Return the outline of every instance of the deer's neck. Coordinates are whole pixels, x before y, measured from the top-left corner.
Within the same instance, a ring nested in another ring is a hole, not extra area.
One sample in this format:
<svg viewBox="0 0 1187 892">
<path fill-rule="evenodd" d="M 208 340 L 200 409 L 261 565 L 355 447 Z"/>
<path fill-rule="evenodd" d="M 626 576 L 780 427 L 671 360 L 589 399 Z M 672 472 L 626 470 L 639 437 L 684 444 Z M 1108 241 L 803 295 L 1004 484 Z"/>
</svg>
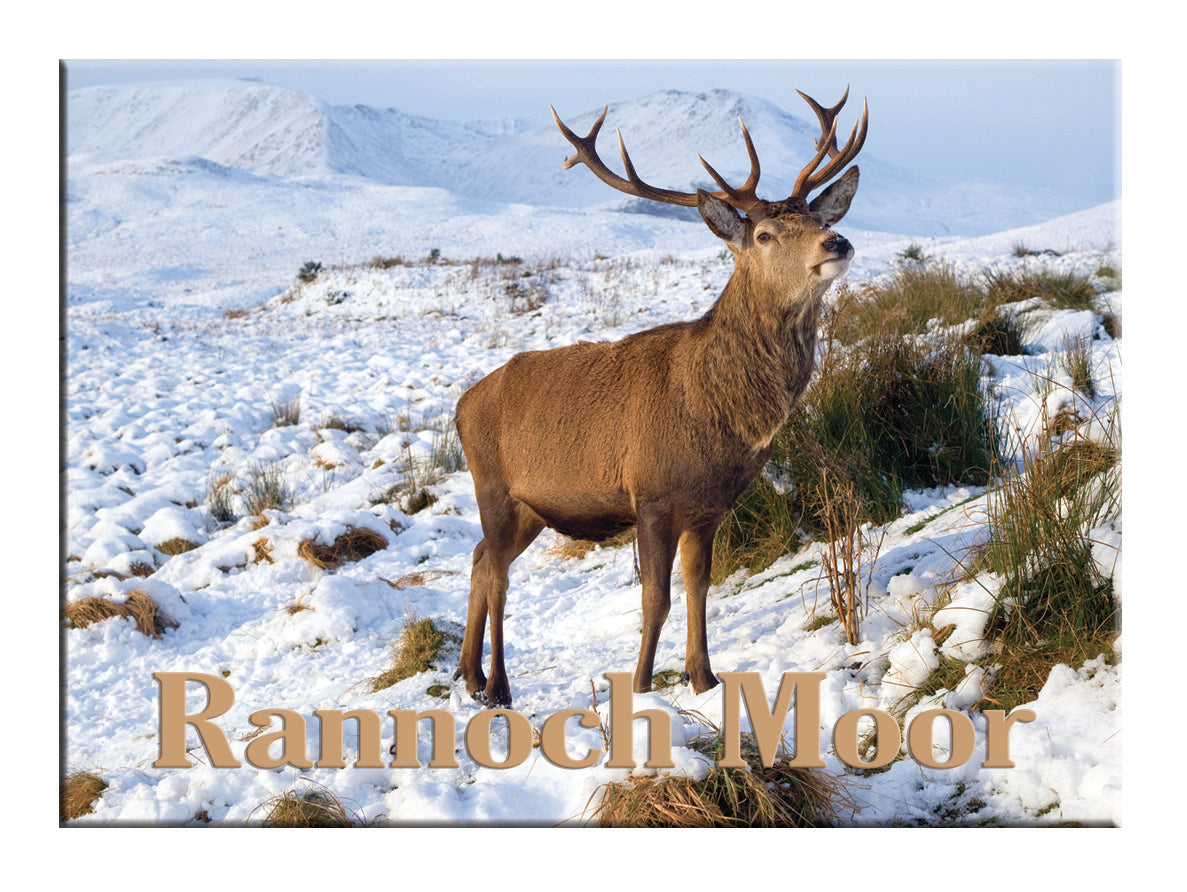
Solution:
<svg viewBox="0 0 1187 892">
<path fill-rule="evenodd" d="M 690 395 L 698 409 L 719 426 L 733 431 L 754 449 L 765 449 L 788 417 L 790 410 L 806 387 L 813 367 L 820 305 L 824 289 L 782 289 L 758 280 L 742 268 L 736 269 L 717 302 L 703 320 L 695 361 L 697 371 Z"/>
</svg>

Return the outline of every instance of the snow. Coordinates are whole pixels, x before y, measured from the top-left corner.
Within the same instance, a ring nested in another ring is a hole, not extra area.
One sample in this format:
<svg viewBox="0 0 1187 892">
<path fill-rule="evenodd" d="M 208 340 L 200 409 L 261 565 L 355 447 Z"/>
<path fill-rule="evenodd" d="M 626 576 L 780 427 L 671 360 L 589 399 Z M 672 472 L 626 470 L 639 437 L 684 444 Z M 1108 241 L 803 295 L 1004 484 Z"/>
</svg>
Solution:
<svg viewBox="0 0 1187 892">
<path fill-rule="evenodd" d="M 553 131 L 429 121 L 390 110 L 330 107 L 311 97 L 260 84 L 185 84 L 78 90 L 68 96 L 65 597 L 151 595 L 178 625 L 152 640 L 121 619 L 64 631 L 65 764 L 99 772 L 110 785 L 83 824 L 234 824 L 259 821 L 267 798 L 311 781 L 330 790 L 364 818 L 416 824 L 577 824 L 599 785 L 627 776 L 626 768 L 559 769 L 535 750 L 516 768 L 483 768 L 459 745 L 457 768 L 213 768 L 197 746 L 194 768 L 158 768 L 160 672 L 200 672 L 227 679 L 236 703 L 218 722 L 242 762 L 256 709 L 288 709 L 306 717 L 305 750 L 317 759 L 317 709 L 448 709 L 462 729 L 479 712 L 444 665 L 376 693 L 370 690 L 408 616 L 458 628 L 466 619 L 470 555 L 482 535 L 470 477 L 461 469 L 430 485 L 437 501 L 415 514 L 388 496 L 433 453 L 464 389 L 518 352 L 622 335 L 706 311 L 730 275 L 720 244 L 699 222 L 621 211 L 585 171 L 559 171 L 566 147 Z M 847 645 L 836 623 L 813 629 L 812 618 L 829 602 L 814 545 L 758 574 L 739 573 L 709 593 L 709 643 L 717 671 L 758 672 L 772 697 L 784 672 L 823 672 L 821 725 L 828 771 L 846 770 L 827 744 L 835 720 L 852 709 L 890 708 L 945 656 L 978 657 L 995 581 L 984 575 L 948 588 L 955 560 L 985 536 L 985 491 L 957 487 L 906 493 L 904 515 L 887 527 L 859 645 Z M 909 758 L 851 782 L 856 805 L 846 824 L 946 824 L 950 805 L 979 800 L 978 822 L 1121 822 L 1119 666 L 1056 667 L 1010 744 L 1016 769 L 983 769 L 985 719 L 972 711 L 978 756 L 958 768 L 930 769 Z M 1055 217 L 1041 195 L 1019 206 L 1011 190 L 977 183 L 927 187 L 863 158 L 863 186 L 843 230 L 858 249 L 846 281 L 854 285 L 890 273 L 901 250 L 914 243 L 963 272 L 1033 263 L 1082 272 L 1121 264 L 1118 204 Z M 631 550 L 600 547 L 581 558 L 564 558 L 547 530 L 513 566 L 505 629 L 515 707 L 536 726 L 561 709 L 591 707 L 608 718 L 606 672 L 633 670 L 642 618 Z M 723 93 L 660 94 L 610 106 L 640 170 L 682 188 L 699 175 L 665 166 L 673 144 L 703 153 L 729 177 L 746 168 L 735 119 L 744 113 L 772 181 L 800 167 L 809 148 L 803 122 L 763 102 Z M 1027 356 L 997 358 L 988 374 L 1014 427 L 1031 431 L 1044 408 L 1036 377 L 1070 336 L 1090 335 L 1104 402 L 1120 392 L 1120 349 L 1090 312 L 1046 312 L 1027 333 Z M 699 695 L 682 685 L 633 698 L 672 715 L 674 773 L 701 776 L 706 761 L 686 747 L 685 710 L 721 723 L 721 688 Z M 208 494 L 223 479 L 238 511 L 253 468 L 272 468 L 292 494 L 287 504 L 225 524 L 212 515 Z M 329 571 L 300 557 L 301 542 L 331 543 L 351 527 L 380 533 L 388 547 Z M 682 671 L 686 618 L 678 579 L 654 669 Z M 521 256 L 548 299 L 533 310 L 514 303 L 515 266 L 471 260 Z M 970 710 L 984 678 L 977 667 L 957 687 L 915 707 Z M 1093 559 L 1120 587 L 1120 523 L 1100 530 Z M 934 624 L 956 626 L 942 644 L 910 621 L 949 595 Z M 579 755 L 604 744 L 600 732 L 568 723 L 568 752 Z M 298 423 L 274 427 L 274 406 L 300 399 Z M 314 259 L 326 268 L 313 284 L 296 283 L 297 268 Z M 1017 244 L 1060 251 L 1058 258 L 1014 258 Z M 410 261 L 383 269 L 368 264 L 376 255 Z M 174 539 L 195 547 L 173 555 L 159 549 Z M 569 124 L 583 133 L 593 116 L 575 113 Z M 656 115 L 675 123 L 658 134 L 647 128 Z M 422 728 L 417 752 L 427 761 L 432 743 Z M 354 432 L 327 426 L 329 417 L 351 420 Z M 1101 296 L 1120 312 L 1121 293 Z M 447 263 L 423 263 L 434 248 Z M 956 210 L 977 205 L 977 220 Z"/>
</svg>

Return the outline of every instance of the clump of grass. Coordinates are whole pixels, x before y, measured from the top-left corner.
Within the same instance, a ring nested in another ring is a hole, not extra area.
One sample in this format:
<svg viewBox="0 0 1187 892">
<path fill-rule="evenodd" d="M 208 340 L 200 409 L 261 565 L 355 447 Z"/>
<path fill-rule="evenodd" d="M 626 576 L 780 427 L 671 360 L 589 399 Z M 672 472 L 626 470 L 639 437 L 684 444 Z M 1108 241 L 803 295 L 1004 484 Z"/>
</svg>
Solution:
<svg viewBox="0 0 1187 892">
<path fill-rule="evenodd" d="M 160 543 L 156 548 L 160 553 L 170 556 L 176 556 L 187 552 L 193 550 L 198 547 L 197 543 L 179 537 L 170 539 Z"/>
<path fill-rule="evenodd" d="M 821 770 L 789 767 L 787 757 L 778 756 L 771 767 L 763 766 L 753 735 L 742 734 L 741 751 L 750 768 L 719 768 L 715 762 L 724 756 L 724 739 L 719 733 L 698 738 L 690 745 L 715 763 L 706 780 L 693 781 L 686 777 L 666 776 L 631 777 L 625 782 L 607 784 L 600 788 L 601 797 L 590 818 L 601 825 L 615 827 L 818 827 L 833 824 L 840 809 L 848 803 L 848 797 L 840 779 Z"/>
<path fill-rule="evenodd" d="M 1059 253 L 1051 249 L 1044 249 L 1036 250 L 1032 249 L 1020 242 L 1016 244 L 1013 250 L 1013 256 L 1020 258 L 1043 256 L 1059 257 Z"/>
<path fill-rule="evenodd" d="M 273 427 L 293 426 L 299 423 L 301 411 L 301 400 L 299 396 L 294 398 L 278 401 L 272 400 L 272 421 Z"/>
<path fill-rule="evenodd" d="M 361 431 L 365 429 L 363 425 L 356 420 L 340 416 L 332 411 L 326 411 L 319 421 L 318 427 L 325 429 L 339 430 L 350 433 Z"/>
<path fill-rule="evenodd" d="M 509 311 L 514 315 L 524 315 L 536 311 L 546 303 L 550 295 L 546 287 L 538 282 L 507 281 L 503 289 Z"/>
<path fill-rule="evenodd" d="M 167 628 L 177 628 L 178 623 L 163 613 L 150 595 L 137 587 L 129 591 L 125 600 L 121 602 L 102 596 L 90 596 L 68 602 L 64 609 L 65 618 L 71 627 L 80 629 L 111 618 L 122 617 L 131 618 L 140 632 L 144 635 L 159 639 Z"/>
<path fill-rule="evenodd" d="M 436 626 L 431 619 L 418 619 L 410 616 L 406 621 L 399 640 L 393 649 L 393 664 L 375 679 L 372 685 L 372 691 L 382 690 L 420 673 L 431 670 L 448 640 L 447 635 Z"/>
<path fill-rule="evenodd" d="M 1092 368 L 1092 353 L 1090 344 L 1084 339 L 1075 339 L 1066 343 L 1057 360 L 1060 368 L 1071 378 L 1073 388 L 1085 395 L 1090 400 L 1096 398 L 1097 390 Z"/>
<path fill-rule="evenodd" d="M 653 674 L 652 681 L 653 690 L 664 690 L 680 686 L 686 682 L 686 673 L 681 670 L 663 670 Z"/>
<path fill-rule="evenodd" d="M 925 254 L 923 247 L 917 243 L 911 243 L 904 249 L 895 255 L 897 260 L 901 263 L 916 263 L 920 264 L 930 260 L 929 256 Z"/>
<path fill-rule="evenodd" d="M 1037 297 L 1057 309 L 1093 310 L 1097 293 L 1089 277 L 1073 272 L 1061 272 L 1028 266 L 1007 272 L 996 270 L 984 273 L 988 298 L 995 303 L 1005 303 Z"/>
<path fill-rule="evenodd" d="M 601 547 L 613 549 L 625 547 L 634 543 L 635 539 L 635 529 L 631 528 L 601 542 L 591 540 L 577 539 L 558 535 L 555 545 L 550 549 L 550 553 L 555 554 L 566 559 L 580 559 L 585 557 L 597 547 Z"/>
<path fill-rule="evenodd" d="M 992 354 L 998 356 L 1012 356 L 1023 355 L 1026 351 L 1023 339 L 1025 331 L 1020 314 L 988 301 L 969 330 L 962 339 L 974 351 L 981 354 Z"/>
<path fill-rule="evenodd" d="M 241 495 L 244 505 L 246 515 L 261 515 L 267 510 L 287 510 L 291 505 L 295 495 L 293 486 L 279 464 L 274 463 L 264 464 L 255 464 L 248 469 L 244 486 Z"/>
<path fill-rule="evenodd" d="M 253 555 L 253 563 L 257 564 L 262 563 L 275 563 L 272 556 L 273 548 L 273 542 L 265 536 L 252 541 Z"/>
<path fill-rule="evenodd" d="M 1093 532 L 1120 515 L 1120 451 L 1115 404 L 1111 415 L 1103 420 L 1104 440 L 1091 440 L 1076 433 L 1053 437 L 1044 430 L 1032 451 L 1020 446 L 1019 470 L 992 492 L 988 503 L 991 535 L 979 553 L 979 567 L 999 574 L 1003 579 L 989 623 L 989 633 L 1000 640 L 1002 651 L 994 682 L 994 697 L 1005 700 L 1004 690 L 1036 694 L 1055 661 L 1077 665 L 1102 653 L 1110 655 L 1120 618 L 1114 599 L 1112 577 L 1099 573 L 1093 555 Z"/>
<path fill-rule="evenodd" d="M 897 267 L 889 282 L 845 293 L 838 305 L 836 316 L 829 322 L 832 336 L 844 344 L 853 344 L 877 334 L 889 326 L 903 334 L 920 334 L 928 332 L 934 324 L 953 325 L 978 316 L 985 301 L 985 294 L 975 283 L 960 276 L 952 267 L 942 263 L 932 263 L 922 266 L 913 264 Z"/>
<path fill-rule="evenodd" d="M 309 788 L 301 792 L 290 790 L 270 799 L 258 808 L 266 810 L 261 826 L 268 827 L 349 827 L 366 825 L 359 815 L 350 810 L 330 790 Z"/>
<path fill-rule="evenodd" d="M 234 475 L 226 473 L 211 476 L 207 486 L 205 503 L 211 519 L 217 524 L 231 524 L 237 519 L 233 506 L 234 486 Z"/>
<path fill-rule="evenodd" d="M 781 556 L 795 551 L 799 543 L 798 537 L 799 517 L 790 497 L 779 490 L 768 477 L 760 475 L 742 495 L 724 519 L 715 536 L 713 550 L 711 584 L 718 585 L 739 569 L 746 568 L 754 572 L 764 571 Z"/>
<path fill-rule="evenodd" d="M 376 255 L 371 258 L 369 264 L 370 268 L 386 270 L 395 267 L 408 266 L 410 263 L 401 256 L 390 256 Z"/>
<path fill-rule="evenodd" d="M 92 813 L 94 804 L 109 785 L 102 778 L 92 772 L 74 771 L 59 781 L 59 822 L 65 822 Z"/>
<path fill-rule="evenodd" d="M 389 542 L 383 535 L 371 529 L 348 527 L 346 531 L 335 538 L 332 544 L 325 545 L 313 540 L 303 540 L 298 544 L 297 554 L 320 569 L 337 569 L 345 562 L 356 562 L 388 547 Z"/>
<path fill-rule="evenodd" d="M 305 283 L 310 283 L 317 279 L 323 268 L 321 262 L 307 261 L 300 268 L 297 274 L 298 281 Z"/>
<path fill-rule="evenodd" d="M 411 438 L 405 444 L 402 457 L 403 480 L 383 497 L 397 504 L 404 513 L 411 515 L 427 508 L 438 500 L 431 488 L 439 482 L 442 476 L 462 469 L 465 463 L 462 448 L 452 421 L 441 424 L 434 430 L 428 456 L 422 456 L 413 452 Z"/>
</svg>

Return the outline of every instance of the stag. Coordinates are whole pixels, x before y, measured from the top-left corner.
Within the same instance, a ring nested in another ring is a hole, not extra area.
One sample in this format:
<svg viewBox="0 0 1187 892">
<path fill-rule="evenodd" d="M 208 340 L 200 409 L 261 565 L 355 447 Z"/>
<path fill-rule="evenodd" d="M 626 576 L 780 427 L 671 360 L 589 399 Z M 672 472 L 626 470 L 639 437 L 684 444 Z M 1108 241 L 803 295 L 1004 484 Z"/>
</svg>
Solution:
<svg viewBox="0 0 1187 892">
<path fill-rule="evenodd" d="M 829 228 L 846 214 L 859 182 L 856 165 L 837 177 L 864 145 L 868 120 L 867 107 L 843 148 L 837 148 L 837 118 L 849 91 L 828 109 L 802 93 L 822 127 L 814 156 L 800 172 L 788 199 L 767 202 L 756 195 L 760 164 L 746 125 L 739 121 L 750 161 L 749 178 L 736 189 L 697 155 L 721 191 L 686 193 L 652 186 L 640 180 L 618 133 L 625 179 L 606 167 L 594 147 L 607 109 L 582 139 L 552 111 L 557 127 L 577 151 L 562 166 L 586 165 L 601 181 L 630 196 L 697 209 L 707 226 L 734 253 L 734 272 L 714 305 L 700 319 L 662 325 L 613 342 L 586 343 L 519 354 L 464 392 L 456 408 L 457 429 L 474 482 L 483 535 L 474 552 L 466 628 L 457 672 L 472 698 L 491 706 L 510 706 L 511 694 L 504 661 L 503 620 L 511 564 L 546 526 L 572 538 L 602 541 L 635 526 L 643 615 L 642 640 L 633 681 L 634 692 L 650 691 L 657 640 L 670 608 L 671 573 L 679 550 L 687 610 L 686 677 L 697 694 L 718 684 L 709 664 L 705 610 L 715 533 L 724 516 L 768 461 L 774 438 L 810 379 L 822 295 L 846 269 L 854 252 L 850 242 Z M 482 671 L 482 651 L 488 618 L 491 650 L 489 678 Z M 832 181 L 816 198 L 808 196 Z"/>
</svg>

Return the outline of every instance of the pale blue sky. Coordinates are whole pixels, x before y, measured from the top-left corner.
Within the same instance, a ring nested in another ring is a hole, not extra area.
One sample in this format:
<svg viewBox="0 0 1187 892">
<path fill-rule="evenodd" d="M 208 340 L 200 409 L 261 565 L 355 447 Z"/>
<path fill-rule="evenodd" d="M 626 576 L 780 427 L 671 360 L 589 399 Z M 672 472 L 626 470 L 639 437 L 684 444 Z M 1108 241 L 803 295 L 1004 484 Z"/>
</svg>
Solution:
<svg viewBox="0 0 1187 892">
<path fill-rule="evenodd" d="M 362 104 L 455 121 L 483 117 L 524 116 L 546 123 L 549 103 L 569 117 L 613 101 L 636 98 L 659 89 L 699 91 L 722 87 L 763 98 L 798 116 L 812 117 L 794 89 L 799 88 L 829 105 L 849 82 L 855 107 L 863 95 L 869 98 L 871 122 L 866 152 L 912 171 L 1053 187 L 1088 207 L 1120 196 L 1116 167 L 1119 139 L 1120 63 L 1112 61 L 669 61 L 340 61 L 85 62 L 67 61 L 68 88 L 133 81 L 202 77 L 257 77 L 267 82 L 305 90 L 332 104 Z"/>
</svg>

